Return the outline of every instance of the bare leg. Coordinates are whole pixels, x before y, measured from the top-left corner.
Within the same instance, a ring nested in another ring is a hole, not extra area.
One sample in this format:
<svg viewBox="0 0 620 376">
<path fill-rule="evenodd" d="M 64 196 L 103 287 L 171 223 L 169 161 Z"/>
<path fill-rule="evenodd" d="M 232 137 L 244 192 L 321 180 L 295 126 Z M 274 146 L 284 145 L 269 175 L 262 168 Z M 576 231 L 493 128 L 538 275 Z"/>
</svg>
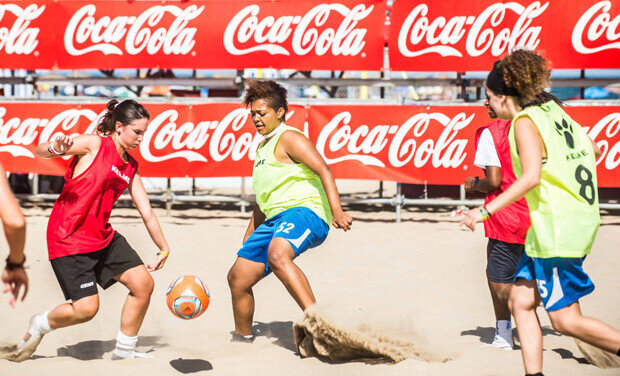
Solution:
<svg viewBox="0 0 620 376">
<path fill-rule="evenodd" d="M 514 317 L 521 343 L 521 349 L 524 366 L 526 373 L 531 374 L 542 372 L 543 350 L 542 333 L 536 312 L 540 299 L 535 280 L 530 281 L 519 278 L 512 288 L 509 303 L 510 309 Z"/>
<path fill-rule="evenodd" d="M 268 258 L 270 267 L 274 273 L 281 281 L 303 311 L 315 303 L 316 301 L 309 283 L 304 273 L 294 264 L 293 260 L 295 256 L 293 248 L 287 240 L 283 238 L 276 237 L 270 243 L 268 251 Z"/>
<path fill-rule="evenodd" d="M 73 325 L 89 321 L 96 315 L 99 307 L 99 299 L 98 295 L 93 295 L 76 300 L 71 303 L 64 303 L 51 310 L 47 316 L 49 324 L 52 329 L 56 329 Z"/>
<path fill-rule="evenodd" d="M 511 321 L 511 316 L 510 311 L 508 305 L 508 301 L 510 294 L 511 289 L 513 285 L 512 283 L 500 283 L 491 281 L 487 279 L 488 284 L 492 299 L 496 320 L 504 320 Z"/>
<path fill-rule="evenodd" d="M 129 289 L 129 293 L 125 301 L 121 314 L 121 332 L 130 337 L 137 336 L 147 311 L 154 286 L 154 281 L 144 265 L 140 265 L 126 271 L 115 277 L 116 280 L 124 285 Z"/>
<path fill-rule="evenodd" d="M 577 301 L 566 307 L 555 311 L 548 312 L 549 317 L 555 330 L 563 334 L 579 339 L 592 345 L 612 353 L 616 354 L 620 348 L 620 332 L 614 328 L 603 322 L 594 318 L 583 316 L 581 313 L 579 302 Z"/>
<path fill-rule="evenodd" d="M 252 334 L 252 326 L 255 304 L 252 287 L 263 278 L 264 270 L 264 264 L 238 257 L 228 274 L 228 281 L 232 297 L 233 312 L 235 325 L 235 333 L 245 336 Z"/>
</svg>

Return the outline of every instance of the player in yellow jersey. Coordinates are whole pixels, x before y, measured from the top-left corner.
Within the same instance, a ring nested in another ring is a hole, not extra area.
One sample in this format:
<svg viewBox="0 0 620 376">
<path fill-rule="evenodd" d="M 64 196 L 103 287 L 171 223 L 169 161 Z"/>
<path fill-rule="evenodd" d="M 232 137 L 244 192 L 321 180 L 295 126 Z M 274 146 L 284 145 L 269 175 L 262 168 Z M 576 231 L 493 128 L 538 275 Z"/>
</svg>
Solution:
<svg viewBox="0 0 620 376">
<path fill-rule="evenodd" d="M 526 236 L 525 251 L 517 268 L 515 284 L 511 291 L 509 303 L 519 333 L 525 370 L 528 375 L 542 375 L 542 335 L 535 308 L 542 302 L 556 331 L 602 349 L 595 357 L 603 356 L 607 364 L 620 361 L 620 331 L 596 319 L 581 315 L 579 299 L 593 291 L 594 285 L 582 267 L 583 260 L 590 250 L 600 223 L 596 182 L 595 154 L 601 153 L 581 127 L 567 115 L 552 95 L 543 91 L 550 83 L 550 73 L 547 61 L 534 51 L 517 50 L 495 64 L 487 79 L 486 90 L 488 104 L 500 118 L 513 120 L 509 136 L 513 165 L 517 179 L 507 190 L 483 207 L 469 211 L 461 223 L 473 230 L 475 223 L 488 218 L 501 209 L 525 195 L 529 207 L 532 225 Z M 585 345 L 579 345 L 587 358 L 594 359 L 583 349 L 593 349 Z"/>
<path fill-rule="evenodd" d="M 252 120 L 258 132 L 266 138 L 258 148 L 253 169 L 253 186 L 257 202 L 243 240 L 243 245 L 234 264 L 227 275 L 231 291 L 235 326 L 232 340 L 251 342 L 254 338 L 252 334 L 252 325 L 254 310 L 253 286 L 272 271 L 277 276 L 303 311 L 316 302 L 307 277 L 292 260 L 308 249 L 320 245 L 327 236 L 330 224 L 346 231 L 351 228 L 352 218 L 342 210 L 336 185 L 331 171 L 312 143 L 298 130 L 285 124 L 285 116 L 288 110 L 286 89 L 273 81 L 248 80 L 243 104 L 250 107 Z"/>
</svg>

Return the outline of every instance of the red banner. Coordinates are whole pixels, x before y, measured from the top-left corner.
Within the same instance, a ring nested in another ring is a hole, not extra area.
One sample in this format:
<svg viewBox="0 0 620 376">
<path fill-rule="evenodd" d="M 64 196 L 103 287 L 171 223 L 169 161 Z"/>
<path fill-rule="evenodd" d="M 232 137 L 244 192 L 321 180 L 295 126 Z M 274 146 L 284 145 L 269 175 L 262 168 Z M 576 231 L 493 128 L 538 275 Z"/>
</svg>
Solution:
<svg viewBox="0 0 620 376">
<path fill-rule="evenodd" d="M 337 178 L 364 179 L 418 183 L 460 185 L 466 176 L 481 173 L 473 164 L 475 130 L 489 122 L 487 111 L 483 106 L 377 106 L 357 105 L 335 106 L 324 105 L 310 106 L 291 105 L 287 123 L 304 131 L 322 154 Z M 160 177 L 206 177 L 251 176 L 252 162 L 262 137 L 257 134 L 246 109 L 234 103 L 192 105 L 144 104 L 151 115 L 151 120 L 140 147 L 130 153 L 139 161 L 141 176 Z M 79 105 L 38 103 L 0 103 L 0 163 L 10 172 L 62 175 L 68 166 L 68 158 L 44 159 L 35 155 L 36 146 L 60 134 L 73 135 L 93 132 L 104 109 L 104 104 Z M 598 182 L 600 187 L 620 187 L 620 106 L 567 106 L 568 115 L 584 127 L 603 151 L 598 161 Z"/>
<path fill-rule="evenodd" d="M 300 70 L 379 70 L 383 68 L 384 45 L 387 40 L 390 69 L 412 71 L 488 71 L 493 62 L 516 47 L 537 49 L 550 59 L 554 68 L 581 69 L 604 68 L 620 68 L 620 5 L 610 0 L 535 1 L 531 0 L 499 1 L 482 0 L 460 1 L 395 0 L 390 12 L 389 36 L 385 34 L 386 2 L 378 0 L 323 2 L 315 0 L 279 1 L 266 0 L 158 1 L 84 1 L 80 0 L 46 1 L 0 1 L 0 68 L 53 69 L 180 68 L 201 69 L 288 68 Z"/>
<path fill-rule="evenodd" d="M 332 70 L 336 59 L 340 70 L 381 69 L 383 61 L 383 22 L 385 18 L 385 8 L 383 2 L 376 0 L 355 1 L 347 0 L 325 3 L 310 0 L 288 1 L 233 1 L 217 0 L 205 2 L 171 1 L 84 1 L 66 0 L 62 1 L 0 3 L 0 32 L 0 67 L 7 68 L 113 69 L 120 68 L 182 68 L 199 69 L 290 68 L 306 70 L 322 69 Z"/>
<path fill-rule="evenodd" d="M 540 50 L 551 62 L 554 69 L 620 68 L 620 4 L 607 0 L 538 1 L 526 0 L 504 1 L 474 0 L 466 1 L 421 1 L 395 0 L 392 11 L 389 39 L 389 57 L 391 69 L 411 71 L 489 71 L 494 62 L 517 47 Z"/>
</svg>

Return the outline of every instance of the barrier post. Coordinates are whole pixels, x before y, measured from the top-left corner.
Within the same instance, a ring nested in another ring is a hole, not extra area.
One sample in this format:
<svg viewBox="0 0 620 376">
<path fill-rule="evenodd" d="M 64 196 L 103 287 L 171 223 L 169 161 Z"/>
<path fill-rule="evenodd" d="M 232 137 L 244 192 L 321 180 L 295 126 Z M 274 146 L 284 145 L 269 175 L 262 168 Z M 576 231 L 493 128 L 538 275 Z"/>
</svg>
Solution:
<svg viewBox="0 0 620 376">
<path fill-rule="evenodd" d="M 165 200 L 166 215 L 169 217 L 172 206 L 172 199 L 171 182 L 171 178 L 167 178 L 167 184 Z"/>
<path fill-rule="evenodd" d="M 32 185 L 32 192 L 34 196 L 37 196 L 39 193 L 39 175 L 37 174 L 33 174 Z"/>
<path fill-rule="evenodd" d="M 402 183 L 397 183 L 395 198 L 396 214 L 396 223 L 400 223 L 401 221 L 402 213 L 402 208 L 404 201 L 402 194 Z"/>
<path fill-rule="evenodd" d="M 242 177 L 241 180 L 241 196 L 242 200 L 240 204 L 241 206 L 240 210 L 242 214 L 243 213 L 246 213 L 246 204 L 247 206 L 246 199 L 246 177 Z"/>
</svg>

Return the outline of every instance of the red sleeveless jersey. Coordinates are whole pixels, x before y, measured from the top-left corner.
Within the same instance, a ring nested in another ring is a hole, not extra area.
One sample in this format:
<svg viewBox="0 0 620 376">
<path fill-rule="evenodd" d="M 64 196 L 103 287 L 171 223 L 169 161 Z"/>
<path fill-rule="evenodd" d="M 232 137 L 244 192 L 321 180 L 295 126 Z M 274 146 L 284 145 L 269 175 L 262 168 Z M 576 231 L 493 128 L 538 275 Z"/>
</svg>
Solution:
<svg viewBox="0 0 620 376">
<path fill-rule="evenodd" d="M 79 175 L 72 178 L 78 157 L 74 157 L 65 176 L 66 182 L 60 195 L 54 205 L 48 222 L 47 235 L 48 252 L 50 260 L 69 255 L 88 253 L 100 250 L 106 247 L 113 238 L 115 231 L 108 222 L 113 205 L 119 197 L 127 188 L 137 169 L 137 161 L 128 154 L 128 162 L 124 161 L 118 153 L 111 137 L 101 137 L 101 145 L 94 159 L 89 167 Z"/>
<path fill-rule="evenodd" d="M 527 232 L 531 224 L 530 220 L 529 211 L 525 198 L 522 198 L 493 214 L 492 217 L 484 221 L 485 235 L 488 238 L 494 239 L 510 243 L 515 243 L 524 244 Z M 488 193 L 485 198 L 485 204 L 487 204 L 500 194 L 506 190 L 516 179 L 513 169 L 508 138 L 511 122 L 503 120 L 496 120 L 483 127 L 478 129 L 476 133 L 475 144 L 477 149 L 479 139 L 484 129 L 489 129 L 494 143 L 501 166 L 501 182 L 499 187 L 495 191 Z"/>
</svg>

